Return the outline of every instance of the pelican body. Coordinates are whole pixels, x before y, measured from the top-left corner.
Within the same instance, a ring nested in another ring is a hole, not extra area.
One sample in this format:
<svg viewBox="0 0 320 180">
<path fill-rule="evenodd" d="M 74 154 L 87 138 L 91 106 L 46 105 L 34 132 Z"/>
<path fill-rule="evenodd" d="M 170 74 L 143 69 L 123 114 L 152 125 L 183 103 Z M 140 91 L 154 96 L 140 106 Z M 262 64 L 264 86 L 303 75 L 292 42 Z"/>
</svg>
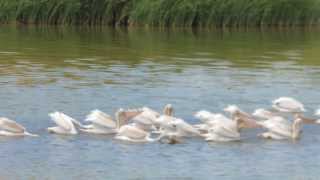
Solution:
<svg viewBox="0 0 320 180">
<path fill-rule="evenodd" d="M 0 117 L 0 136 L 37 136 L 39 135 L 32 134 L 26 131 L 26 128 L 21 125 L 18 123 L 10 119 L 2 117 L 1 119 Z"/>
</svg>

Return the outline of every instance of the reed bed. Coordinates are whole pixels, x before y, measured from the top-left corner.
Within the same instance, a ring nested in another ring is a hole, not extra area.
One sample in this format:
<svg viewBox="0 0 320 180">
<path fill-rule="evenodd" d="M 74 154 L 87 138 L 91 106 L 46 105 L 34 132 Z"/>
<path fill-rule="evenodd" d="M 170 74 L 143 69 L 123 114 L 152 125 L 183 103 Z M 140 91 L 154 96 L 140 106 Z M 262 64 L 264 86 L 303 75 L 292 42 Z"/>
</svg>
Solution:
<svg viewBox="0 0 320 180">
<path fill-rule="evenodd" d="M 85 25 L 136 26 L 169 27 L 213 27 L 217 28 L 232 27 L 281 27 L 314 26 L 319 24 L 320 12 L 320 0 L 0 0 L 0 23 L 7 23 L 35 24 L 66 25 Z"/>
</svg>

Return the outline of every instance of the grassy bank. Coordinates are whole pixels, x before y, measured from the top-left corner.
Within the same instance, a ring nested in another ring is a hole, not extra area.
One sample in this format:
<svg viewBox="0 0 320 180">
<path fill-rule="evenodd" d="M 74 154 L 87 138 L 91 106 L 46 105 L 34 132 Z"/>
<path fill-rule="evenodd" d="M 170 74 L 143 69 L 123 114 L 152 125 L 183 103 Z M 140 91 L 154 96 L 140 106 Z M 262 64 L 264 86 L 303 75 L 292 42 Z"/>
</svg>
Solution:
<svg viewBox="0 0 320 180">
<path fill-rule="evenodd" d="M 320 24 L 320 0 L 0 0 L 0 21 L 3 23 L 15 22 L 25 24 L 52 24 L 56 25 L 60 24 L 69 25 L 104 25 L 119 26 L 117 25 L 132 26 L 136 25 L 141 26 L 171 27 L 175 26 L 180 27 L 266 27 L 284 27 L 311 26 Z"/>
</svg>

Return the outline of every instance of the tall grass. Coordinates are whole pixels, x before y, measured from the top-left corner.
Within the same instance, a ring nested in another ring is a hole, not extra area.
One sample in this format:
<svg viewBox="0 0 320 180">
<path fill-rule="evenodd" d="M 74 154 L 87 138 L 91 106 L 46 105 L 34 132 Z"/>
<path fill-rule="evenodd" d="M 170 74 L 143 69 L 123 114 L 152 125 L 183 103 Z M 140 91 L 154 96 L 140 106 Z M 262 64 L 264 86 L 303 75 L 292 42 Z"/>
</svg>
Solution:
<svg viewBox="0 0 320 180">
<path fill-rule="evenodd" d="M 110 25 L 115 26 L 120 25 L 131 26 L 136 25 L 141 26 L 180 27 L 264 27 L 268 26 L 275 27 L 289 27 L 318 25 L 320 16 L 320 0 L 0 0 L 0 22 L 4 23 L 13 22 L 28 24 L 58 24 L 81 25 Z"/>
</svg>

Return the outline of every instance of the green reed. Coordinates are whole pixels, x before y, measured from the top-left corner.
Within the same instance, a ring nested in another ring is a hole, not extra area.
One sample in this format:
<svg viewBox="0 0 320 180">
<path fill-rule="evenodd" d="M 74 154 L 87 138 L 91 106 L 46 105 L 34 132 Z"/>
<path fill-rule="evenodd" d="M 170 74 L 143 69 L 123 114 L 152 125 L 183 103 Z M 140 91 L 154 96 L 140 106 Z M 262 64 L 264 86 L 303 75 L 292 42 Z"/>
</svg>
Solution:
<svg viewBox="0 0 320 180">
<path fill-rule="evenodd" d="M 75 25 L 107 25 L 116 26 L 120 25 L 131 26 L 181 27 L 215 27 L 219 28 L 224 27 L 282 27 L 313 26 L 319 24 L 320 12 L 320 0 L 0 0 L 0 22 L 5 23 L 14 22 L 26 24 L 52 24 L 56 25 L 60 24 Z"/>
</svg>

